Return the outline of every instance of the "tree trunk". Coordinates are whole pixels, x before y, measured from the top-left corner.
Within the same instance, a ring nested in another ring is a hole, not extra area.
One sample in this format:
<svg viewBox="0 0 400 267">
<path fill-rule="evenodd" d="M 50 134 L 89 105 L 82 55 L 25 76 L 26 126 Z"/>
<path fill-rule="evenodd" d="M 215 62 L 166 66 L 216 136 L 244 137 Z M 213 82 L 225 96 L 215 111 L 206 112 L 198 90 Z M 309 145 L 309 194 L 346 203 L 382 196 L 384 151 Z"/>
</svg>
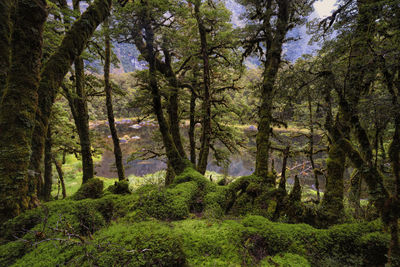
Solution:
<svg viewBox="0 0 400 267">
<path fill-rule="evenodd" d="M 281 177 L 279 185 L 279 189 L 284 190 L 282 191 L 286 192 L 286 176 L 287 160 L 289 157 L 290 150 L 290 146 L 287 146 L 284 151 L 283 154 L 283 159 L 282 168 Z"/>
<path fill-rule="evenodd" d="M 205 174 L 208 162 L 208 157 L 210 148 L 211 134 L 211 103 L 210 80 L 210 70 L 208 53 L 207 34 L 200 12 L 201 0 L 196 0 L 194 5 L 195 15 L 197 22 L 201 45 L 201 52 L 203 64 L 203 80 L 204 88 L 202 100 L 202 131 L 200 139 L 201 143 L 198 162 L 197 169 L 201 174 Z"/>
<path fill-rule="evenodd" d="M 309 157 L 312 168 L 314 175 L 314 181 L 317 193 L 317 201 L 319 204 L 320 200 L 320 196 L 319 183 L 318 175 L 315 168 L 315 164 L 313 154 L 314 156 L 314 123 L 312 105 L 311 98 L 311 94 L 308 94 L 308 103 L 310 126 L 309 146 Z"/>
<path fill-rule="evenodd" d="M 62 168 L 62 166 L 56 159 L 53 154 L 52 159 L 54 163 L 55 164 L 59 179 L 61 184 L 62 190 L 63 199 L 65 199 L 67 195 L 66 194 L 66 189 L 64 179 Z"/>
<path fill-rule="evenodd" d="M 169 162 L 168 160 L 167 165 L 167 167 L 165 181 L 165 186 L 168 186 L 172 184 L 175 177 L 176 176 L 174 170 L 172 166 Z"/>
<path fill-rule="evenodd" d="M 112 2 L 111 0 L 97 0 L 87 8 L 87 9 L 72 26 L 65 36 L 61 44 L 53 55 L 49 59 L 46 63 L 41 73 L 41 78 L 38 91 L 39 97 L 39 107 L 36 113 L 36 120 L 32 143 L 31 169 L 39 174 L 44 151 L 44 144 L 52 106 L 54 102 L 56 94 L 65 76 L 69 70 L 76 57 L 80 55 L 97 27 L 110 13 Z"/>
<path fill-rule="evenodd" d="M 183 145 L 181 136 L 180 131 L 179 104 L 179 83 L 174 72 L 172 68 L 171 56 L 170 53 L 164 44 L 162 48 L 164 54 L 165 62 L 162 67 L 160 64 L 155 65 L 160 65 L 158 68 L 168 79 L 169 83 L 171 87 L 169 94 L 168 104 L 167 109 L 169 117 L 170 131 L 171 135 L 176 147 L 178 150 L 182 158 L 187 158 Z"/>
<path fill-rule="evenodd" d="M 344 194 L 343 192 L 344 184 L 343 173 L 344 175 L 346 155 L 341 146 L 342 139 L 338 140 L 333 140 L 333 143 L 329 145 L 328 159 L 326 160 L 327 168 L 327 175 L 326 180 L 325 193 L 322 202 L 323 220 L 326 225 L 332 225 L 338 222 L 343 215 L 344 206 L 343 201 Z"/>
<path fill-rule="evenodd" d="M 146 49 L 149 66 L 149 83 L 152 95 L 153 101 L 153 108 L 157 118 L 159 126 L 160 131 L 163 139 L 163 143 L 165 148 L 167 157 L 170 163 L 174 170 L 177 175 L 181 174 L 188 165 L 182 157 L 177 149 L 169 131 L 168 126 L 163 113 L 161 101 L 161 97 L 156 76 L 156 60 L 154 46 L 154 34 L 153 29 L 151 25 L 150 14 L 150 10 L 148 8 L 144 10 L 143 22 L 144 24 L 143 26 L 145 30 Z"/>
<path fill-rule="evenodd" d="M 395 181 L 395 188 L 392 199 L 392 205 L 395 207 L 392 210 L 390 226 L 391 234 L 391 241 L 389 251 L 388 253 L 389 263 L 400 262 L 400 253 L 398 221 L 399 216 L 400 184 L 400 113 L 397 107 L 396 111 L 394 121 L 395 131 L 393 135 L 393 139 L 390 145 L 389 150 L 389 156 Z M 386 81 L 388 89 L 392 96 L 392 102 L 393 106 L 398 107 L 399 103 L 400 83 L 398 80 L 398 85 L 396 89 L 393 83 L 394 75 L 390 75 L 388 71 L 385 71 L 384 74 Z M 400 73 L 400 66 L 397 71 L 398 76 Z"/>
<path fill-rule="evenodd" d="M 4 91 L 6 87 L 7 76 L 9 71 L 10 65 L 11 41 L 12 22 L 11 17 L 12 7 L 14 4 L 12 0 L 2 0 L 0 3 L 0 107 L 2 104 L 2 99 Z"/>
<path fill-rule="evenodd" d="M 51 130 L 51 126 L 49 125 L 46 139 L 45 144 L 44 166 L 44 184 L 42 192 L 42 197 L 45 201 L 49 201 L 51 199 L 52 179 L 52 149 Z"/>
<path fill-rule="evenodd" d="M 86 183 L 90 179 L 94 178 L 94 167 L 91 148 L 91 144 L 89 128 L 89 119 L 87 103 L 87 98 L 85 90 L 84 79 L 84 65 L 82 57 L 77 57 L 74 64 L 75 66 L 75 85 L 76 93 L 77 97 L 74 99 L 74 103 L 78 116 L 74 118 L 80 140 L 81 151 L 82 161 L 82 166 L 83 176 L 82 183 Z"/>
<path fill-rule="evenodd" d="M 123 161 L 122 153 L 117 132 L 115 125 L 115 121 L 114 117 L 112 99 L 112 87 L 110 83 L 110 68 L 111 50 L 109 30 L 109 23 L 107 18 L 104 23 L 104 28 L 106 32 L 105 35 L 105 53 L 104 74 L 106 101 L 107 113 L 109 125 L 114 147 L 115 163 L 117 169 L 119 181 L 125 180 L 125 175 Z"/>
<path fill-rule="evenodd" d="M 362 214 L 362 212 L 360 202 L 361 191 L 362 181 L 361 176 L 359 172 L 356 168 L 350 178 L 350 184 L 349 197 L 349 202 L 351 206 L 355 209 L 355 217 L 357 218 L 361 218 Z"/>
<path fill-rule="evenodd" d="M 46 1 L 19 0 L 16 9 L 15 19 L 12 36 L 11 66 L 8 78 L 8 84 L 0 108 L 0 223 L 19 214 L 25 210 L 37 204 L 35 195 L 29 195 L 28 169 L 31 152 L 31 142 L 38 97 L 37 92 L 39 81 L 40 64 L 42 52 L 42 36 L 44 23 L 47 17 L 46 6 Z"/>
<path fill-rule="evenodd" d="M 195 131 L 196 123 L 195 119 L 196 105 L 196 96 L 194 92 L 191 93 L 190 106 L 190 124 L 188 133 L 189 137 L 190 147 L 190 160 L 195 167 L 196 164 L 196 148 Z"/>
<path fill-rule="evenodd" d="M 290 1 L 285 0 L 279 2 L 278 20 L 274 38 L 271 42 L 271 44 L 267 44 L 267 54 L 264 68 L 262 89 L 261 96 L 261 105 L 259 111 L 259 116 L 258 131 L 256 139 L 257 147 L 255 173 L 256 175 L 263 178 L 268 185 L 275 186 L 275 180 L 272 179 L 273 176 L 268 175 L 269 152 L 270 146 L 270 141 L 272 114 L 272 102 L 274 95 L 274 86 L 281 59 L 282 47 L 287 31 L 289 19 L 289 11 Z"/>
</svg>

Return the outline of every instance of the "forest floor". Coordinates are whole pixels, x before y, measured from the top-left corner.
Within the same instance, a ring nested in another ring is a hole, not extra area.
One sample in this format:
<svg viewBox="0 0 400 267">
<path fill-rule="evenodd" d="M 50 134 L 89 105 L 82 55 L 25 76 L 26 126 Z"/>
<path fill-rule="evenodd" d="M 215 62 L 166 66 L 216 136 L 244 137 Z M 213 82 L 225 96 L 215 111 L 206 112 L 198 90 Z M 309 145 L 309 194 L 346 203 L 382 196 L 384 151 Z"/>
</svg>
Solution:
<svg viewBox="0 0 400 267">
<path fill-rule="evenodd" d="M 28 211 L 2 225 L 0 230 L 0 266 L 273 266 L 296 266 L 382 266 L 386 261 L 387 248 L 391 238 L 384 230 L 381 220 L 357 221 L 348 217 L 344 223 L 325 229 L 318 229 L 304 223 L 288 223 L 288 218 L 283 217 L 273 222 L 269 214 L 257 215 L 259 211 L 250 209 L 240 215 L 234 210 L 225 213 L 222 208 L 224 199 L 220 197 L 229 192 L 230 185 L 220 186 L 194 171 L 189 169 L 175 179 L 174 184 L 166 189 L 162 184 L 162 173 L 140 177 L 131 177 L 129 185 L 130 193 L 113 184 L 117 180 L 104 178 L 94 179 L 76 193 L 72 192 L 80 185 L 79 163 L 76 159 L 68 158 L 65 168 L 68 198 L 64 200 L 51 201 L 36 209 Z M 315 191 L 304 188 L 303 200 L 315 196 Z M 86 194 L 92 194 L 97 191 L 95 199 L 84 199 Z M 109 189 L 98 191 L 97 185 L 103 184 Z M 235 178 L 230 184 L 234 185 L 244 178 Z"/>
</svg>

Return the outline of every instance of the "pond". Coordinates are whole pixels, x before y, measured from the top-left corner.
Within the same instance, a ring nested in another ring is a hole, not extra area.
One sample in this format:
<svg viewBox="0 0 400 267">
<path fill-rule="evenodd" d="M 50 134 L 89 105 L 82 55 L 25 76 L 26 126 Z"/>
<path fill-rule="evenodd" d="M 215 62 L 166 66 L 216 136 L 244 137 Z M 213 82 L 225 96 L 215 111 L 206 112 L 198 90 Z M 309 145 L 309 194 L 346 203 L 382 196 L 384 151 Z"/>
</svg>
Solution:
<svg viewBox="0 0 400 267">
<path fill-rule="evenodd" d="M 155 141 L 159 135 L 158 125 L 150 121 L 146 121 L 139 124 L 132 120 L 124 119 L 116 122 L 119 137 L 123 156 L 126 175 L 142 176 L 166 169 L 166 163 L 164 158 L 154 157 L 146 159 L 141 159 L 127 160 L 132 154 L 140 152 L 146 148 L 156 151 L 161 149 L 155 147 L 159 142 Z M 243 129 L 246 147 L 236 154 L 230 156 L 230 165 L 226 168 L 217 165 L 211 152 L 207 170 L 231 176 L 244 176 L 252 174 L 254 170 L 255 160 L 254 152 L 255 150 L 255 137 L 257 129 L 254 125 Z M 101 163 L 96 164 L 95 171 L 97 176 L 112 178 L 118 177 L 114 164 L 113 145 L 109 130 L 108 123 L 92 123 L 91 128 L 100 134 L 106 145 L 103 151 Z M 299 175 L 302 183 L 314 187 L 314 179 L 309 161 L 302 155 L 297 155 L 288 160 L 287 182 L 292 184 L 294 175 Z M 282 166 L 282 157 L 280 153 L 274 153 L 271 157 L 274 163 L 275 170 L 280 174 Z M 297 142 L 301 145 L 306 145 L 307 139 L 304 137 L 295 137 Z M 181 134 L 187 135 L 187 126 L 182 126 Z M 323 191 L 324 180 L 323 177 L 320 177 L 320 187 Z M 317 159 L 325 156 L 323 155 L 317 155 Z M 284 137 L 279 138 L 293 139 L 293 137 Z M 188 149 L 187 154 L 190 154 Z"/>
</svg>

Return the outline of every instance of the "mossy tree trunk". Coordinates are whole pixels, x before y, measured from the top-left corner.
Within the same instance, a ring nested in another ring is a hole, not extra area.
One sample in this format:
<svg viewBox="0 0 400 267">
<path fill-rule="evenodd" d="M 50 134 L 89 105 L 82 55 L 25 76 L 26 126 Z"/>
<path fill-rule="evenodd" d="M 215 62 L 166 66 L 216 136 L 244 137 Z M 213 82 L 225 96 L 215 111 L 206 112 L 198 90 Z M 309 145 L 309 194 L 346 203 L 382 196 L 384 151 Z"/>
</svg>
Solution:
<svg viewBox="0 0 400 267">
<path fill-rule="evenodd" d="M 344 194 L 343 190 L 344 186 L 344 181 L 343 176 L 345 169 L 345 165 L 346 157 L 345 153 L 342 148 L 340 140 L 334 140 L 332 144 L 331 143 L 329 147 L 328 158 L 326 161 L 327 167 L 327 175 L 326 180 L 325 193 L 322 202 L 323 219 L 327 225 L 332 225 L 338 222 L 340 218 L 342 218 L 344 210 L 344 206 L 343 202 Z"/>
<path fill-rule="evenodd" d="M 314 176 L 314 182 L 317 193 L 317 201 L 319 204 L 320 200 L 320 196 L 319 183 L 318 173 L 316 172 L 316 168 L 314 158 L 314 120 L 312 104 L 312 97 L 310 91 L 308 94 L 308 99 L 309 121 L 310 125 L 309 142 L 309 152 L 308 156 L 310 161 Z"/>
<path fill-rule="evenodd" d="M 11 40 L 12 21 L 11 18 L 12 6 L 14 5 L 14 1 L 10 0 L 2 0 L 0 3 L 0 105 L 1 107 L 3 93 L 6 86 L 7 77 L 10 66 Z"/>
<path fill-rule="evenodd" d="M 331 104 L 331 94 L 329 89 L 325 91 L 325 99 L 327 107 L 327 114 L 325 123 L 325 127 L 329 134 L 329 142 L 328 159 L 326 160 L 327 170 L 325 191 L 321 206 L 322 206 L 321 221 L 325 226 L 331 225 L 337 223 L 344 213 L 343 196 L 344 198 L 344 175 L 346 158 L 346 154 L 342 146 L 345 137 L 349 138 L 350 130 L 346 121 L 348 119 L 343 116 L 343 109 L 339 108 L 337 116 L 333 119 Z M 338 92 L 339 96 L 342 96 L 339 88 L 336 83 L 336 79 L 332 72 L 326 77 L 326 83 L 332 88 Z"/>
<path fill-rule="evenodd" d="M 190 160 L 195 167 L 196 163 L 196 143 L 195 134 L 196 120 L 195 116 L 196 110 L 196 95 L 194 91 L 191 92 L 190 105 L 190 113 L 189 117 L 190 123 L 188 133 L 189 137 L 190 149 Z"/>
<path fill-rule="evenodd" d="M 201 55 L 203 63 L 203 82 L 204 90 L 202 96 L 202 131 L 200 141 L 201 142 L 200 147 L 199 157 L 197 166 L 197 170 L 204 175 L 206 171 L 207 166 L 210 147 L 211 135 L 212 128 L 211 127 L 211 94 L 210 69 L 208 51 L 207 36 L 207 32 L 200 12 L 201 2 L 200 0 L 196 0 L 194 3 L 194 8 L 199 34 L 201 46 Z"/>
<path fill-rule="evenodd" d="M 275 186 L 275 181 L 271 179 L 274 176 L 268 175 L 268 167 L 269 159 L 270 141 L 272 114 L 272 106 L 274 94 L 274 86 L 281 60 L 282 47 L 284 42 L 284 39 L 288 30 L 289 16 L 290 1 L 285 0 L 278 2 L 278 13 L 276 30 L 274 32 L 274 36 L 270 35 L 266 43 L 267 52 L 264 67 L 262 88 L 261 95 L 261 105 L 259 109 L 259 114 L 258 131 L 256 139 L 257 146 L 256 159 L 255 174 L 260 177 L 264 178 L 266 183 Z M 270 18 L 266 18 L 265 24 L 267 28 L 264 30 L 271 31 L 270 24 Z M 270 12 L 272 13 L 272 7 L 269 5 Z"/>
<path fill-rule="evenodd" d="M 160 66 L 156 69 L 159 69 L 166 77 L 171 87 L 169 91 L 169 95 L 167 108 L 169 119 L 169 127 L 171 135 L 176 146 L 182 158 L 186 158 L 187 157 L 184 149 L 180 132 L 179 104 L 179 82 L 173 70 L 172 65 L 172 59 L 170 53 L 164 44 L 162 48 L 165 60 L 163 65 L 155 64 Z"/>
<path fill-rule="evenodd" d="M 52 160 L 56 168 L 60 183 L 61 183 L 62 193 L 63 199 L 65 199 L 67 195 L 66 193 L 66 189 L 64 180 L 64 176 L 62 168 L 62 164 L 58 161 L 57 160 L 53 154 L 52 156 Z"/>
<path fill-rule="evenodd" d="M 51 199 L 52 179 L 52 143 L 51 130 L 51 126 L 49 125 L 45 143 L 44 167 L 44 183 L 41 195 L 44 201 L 48 201 Z"/>
<path fill-rule="evenodd" d="M 134 42 L 137 48 L 149 64 L 149 84 L 153 99 L 153 109 L 158 121 L 160 131 L 168 160 L 177 176 L 188 166 L 188 161 L 182 145 L 179 127 L 179 118 L 177 115 L 178 96 L 173 93 L 171 98 L 171 93 L 169 100 L 169 109 L 175 109 L 176 115 L 177 116 L 169 114 L 169 119 L 172 123 L 175 130 L 171 130 L 170 126 L 165 118 L 161 102 L 161 94 L 158 85 L 156 73 L 158 71 L 164 75 L 168 80 L 170 85 L 177 90 L 176 86 L 180 86 L 179 82 L 176 77 L 168 60 L 166 62 L 162 62 L 155 54 L 154 35 L 153 25 L 151 23 L 151 10 L 148 10 L 148 5 L 147 1 L 143 1 L 143 10 L 140 15 L 139 13 L 141 24 L 136 24 L 131 30 L 134 37 Z M 168 53 L 166 53 L 168 59 Z"/>
<path fill-rule="evenodd" d="M 389 252 L 389 261 L 396 260 L 400 260 L 400 249 L 399 238 L 398 236 L 399 232 L 398 219 L 400 215 L 400 200 L 400 132 L 400 111 L 395 108 L 394 125 L 395 130 L 394 132 L 392 141 L 389 148 L 389 158 L 391 163 L 394 179 L 395 177 L 395 189 L 392 195 L 392 204 L 394 207 L 392 211 L 390 230 L 391 232 L 391 242 Z M 392 105 L 395 107 L 399 107 L 400 80 L 397 77 L 397 83 L 394 83 L 397 71 L 397 76 L 400 75 L 400 67 L 398 67 L 391 73 L 387 68 L 387 66 L 384 66 L 384 75 L 388 90 L 392 97 Z"/>
<path fill-rule="evenodd" d="M 355 215 L 357 218 L 361 218 L 362 214 L 361 206 L 360 202 L 361 192 L 362 181 L 361 176 L 359 172 L 359 170 L 355 169 L 350 177 L 349 201 L 350 205 L 355 209 Z"/>
<path fill-rule="evenodd" d="M 44 150 L 44 146 L 46 134 L 52 107 L 57 92 L 65 76 L 69 70 L 76 57 L 80 55 L 97 27 L 110 13 L 112 2 L 111 0 L 95 0 L 72 26 L 65 36 L 61 44 L 53 55 L 49 59 L 42 70 L 38 93 L 39 95 L 39 102 L 38 109 L 36 113 L 36 120 L 32 143 L 32 148 L 31 167 L 36 173 L 40 173 L 41 166 Z"/>
<path fill-rule="evenodd" d="M 169 128 L 164 116 L 162 108 L 161 99 L 161 95 L 158 87 L 158 83 L 156 75 L 156 60 L 154 42 L 154 33 L 153 28 L 151 24 L 151 10 L 149 10 L 147 1 L 144 2 L 145 6 L 142 16 L 142 23 L 141 28 L 144 28 L 145 35 L 144 33 L 147 60 L 149 64 L 149 84 L 153 100 L 153 108 L 157 118 L 164 145 L 166 152 L 167 157 L 176 174 L 177 175 L 181 174 L 188 165 L 185 159 L 181 155 L 176 147 L 169 130 Z M 139 39 L 138 42 L 142 42 Z"/>
<path fill-rule="evenodd" d="M 73 112 L 74 118 L 75 123 L 79 137 L 81 150 L 82 164 L 82 170 L 83 174 L 82 181 L 83 184 L 94 177 L 94 167 L 91 148 L 91 144 L 89 128 L 89 118 L 87 102 L 88 101 L 86 93 L 85 84 L 84 62 L 82 56 L 77 56 L 74 61 L 75 73 L 74 77 L 75 79 L 75 93 L 72 97 L 73 101 L 69 104 L 74 106 L 75 112 Z M 73 0 L 73 7 L 75 12 L 80 13 L 80 0 Z"/>
<path fill-rule="evenodd" d="M 111 134 L 113 142 L 114 147 L 115 163 L 118 175 L 119 181 L 125 180 L 125 174 L 123 162 L 122 151 L 120 146 L 119 139 L 115 123 L 113 108 L 112 99 L 112 87 L 110 81 L 111 47 L 109 22 L 107 18 L 104 23 L 105 37 L 105 55 L 104 72 L 104 76 L 106 99 L 107 115 Z"/>
<path fill-rule="evenodd" d="M 31 153 L 31 142 L 35 119 L 38 97 L 37 93 L 39 82 L 40 65 L 42 53 L 42 36 L 44 23 L 47 17 L 46 1 L 19 0 L 17 3 L 11 43 L 11 65 L 8 77 L 8 82 L 0 109 L 0 223 L 20 213 L 36 204 L 36 197 L 29 194 L 28 166 Z"/>
</svg>

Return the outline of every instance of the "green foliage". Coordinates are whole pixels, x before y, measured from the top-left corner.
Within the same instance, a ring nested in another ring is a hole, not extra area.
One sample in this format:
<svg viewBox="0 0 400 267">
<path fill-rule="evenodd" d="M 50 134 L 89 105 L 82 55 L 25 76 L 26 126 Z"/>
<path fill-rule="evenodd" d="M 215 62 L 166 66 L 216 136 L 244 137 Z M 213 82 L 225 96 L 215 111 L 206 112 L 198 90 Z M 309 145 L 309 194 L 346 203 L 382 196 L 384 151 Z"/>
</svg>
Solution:
<svg viewBox="0 0 400 267">
<path fill-rule="evenodd" d="M 103 188 L 104 186 L 103 181 L 97 178 L 92 178 L 94 179 L 91 179 L 80 187 L 80 188 L 75 194 L 72 198 L 75 200 L 81 200 L 87 198 L 99 198 L 102 196 L 103 192 Z"/>
</svg>

